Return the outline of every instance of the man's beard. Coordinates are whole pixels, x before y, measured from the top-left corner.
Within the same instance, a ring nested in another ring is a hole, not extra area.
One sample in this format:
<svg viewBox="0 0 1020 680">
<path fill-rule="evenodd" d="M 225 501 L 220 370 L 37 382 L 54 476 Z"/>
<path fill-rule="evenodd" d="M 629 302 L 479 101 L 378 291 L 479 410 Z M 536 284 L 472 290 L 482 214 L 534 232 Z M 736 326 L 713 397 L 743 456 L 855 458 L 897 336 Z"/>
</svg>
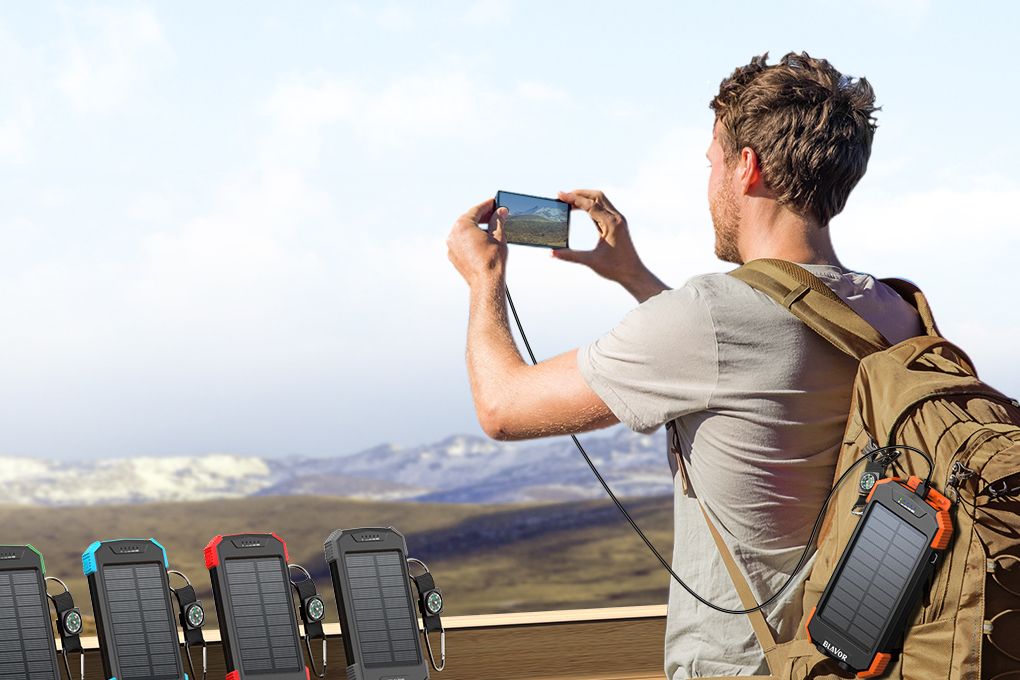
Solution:
<svg viewBox="0 0 1020 680">
<path fill-rule="evenodd" d="M 710 211 L 716 236 L 715 249 L 716 256 L 721 260 L 739 265 L 743 264 L 738 247 L 738 234 L 739 218 L 737 205 L 734 195 L 730 186 L 724 182 L 721 187 L 712 197 L 710 201 Z"/>
</svg>

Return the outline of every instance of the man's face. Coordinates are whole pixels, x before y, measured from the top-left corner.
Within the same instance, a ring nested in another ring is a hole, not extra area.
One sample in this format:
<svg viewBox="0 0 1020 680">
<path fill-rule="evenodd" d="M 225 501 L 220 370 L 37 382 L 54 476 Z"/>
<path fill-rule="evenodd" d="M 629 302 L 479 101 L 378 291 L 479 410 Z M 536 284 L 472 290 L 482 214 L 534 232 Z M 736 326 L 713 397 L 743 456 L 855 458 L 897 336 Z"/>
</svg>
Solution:
<svg viewBox="0 0 1020 680">
<path fill-rule="evenodd" d="M 743 264 L 738 249 L 739 212 L 735 194 L 733 189 L 731 168 L 727 168 L 723 149 L 719 141 L 719 135 L 723 134 L 720 124 L 716 122 L 711 143 L 706 153 L 711 169 L 708 185 L 708 201 L 716 237 L 715 254 L 719 259 L 736 264 Z"/>
</svg>

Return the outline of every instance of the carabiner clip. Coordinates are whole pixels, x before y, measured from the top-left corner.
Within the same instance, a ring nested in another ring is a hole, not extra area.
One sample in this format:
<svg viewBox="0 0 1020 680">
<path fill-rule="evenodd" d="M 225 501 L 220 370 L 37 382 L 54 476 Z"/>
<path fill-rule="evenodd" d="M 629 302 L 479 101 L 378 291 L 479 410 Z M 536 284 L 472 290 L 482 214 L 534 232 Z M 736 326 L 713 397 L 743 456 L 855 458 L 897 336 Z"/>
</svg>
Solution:
<svg viewBox="0 0 1020 680">
<path fill-rule="evenodd" d="M 415 558 L 407 558 L 407 562 L 419 565 L 425 573 L 417 577 L 409 575 L 419 594 L 419 608 L 422 618 L 424 638 L 431 665 L 438 673 L 445 669 L 445 629 L 439 615 L 442 610 L 443 602 L 441 593 L 435 586 L 434 580 L 428 567 L 422 560 Z M 437 626 L 440 633 L 440 663 L 436 663 L 429 636 L 430 630 L 435 631 Z M 427 600 L 430 593 L 437 597 L 438 604 L 433 611 L 428 610 Z"/>
<path fill-rule="evenodd" d="M 199 677 L 203 680 L 207 677 L 207 671 L 208 667 L 207 662 L 207 644 L 203 639 L 201 643 L 202 655 L 202 672 L 201 677 L 196 674 L 192 658 L 191 651 L 192 646 L 189 642 L 185 641 L 184 645 L 184 649 L 188 664 L 192 677 Z"/>
<path fill-rule="evenodd" d="M 184 638 L 184 651 L 192 677 L 206 680 L 208 668 L 207 657 L 207 650 L 208 646 L 202 634 L 201 629 L 205 622 L 205 615 L 204 608 L 199 600 L 195 597 L 194 588 L 185 574 L 176 570 L 167 570 L 168 578 L 168 584 L 177 601 Z M 202 672 L 200 676 L 196 673 L 191 652 L 193 636 L 202 648 Z M 185 587 L 190 593 L 183 597 L 179 591 L 184 589 L 176 589 L 169 585 L 169 577 L 172 573 L 179 576 L 187 583 Z M 188 598 L 192 598 L 188 601 L 184 601 Z"/>
<path fill-rule="evenodd" d="M 445 667 L 445 629 L 441 627 L 440 632 L 440 639 L 441 643 L 440 648 L 440 664 L 437 665 L 434 658 L 429 636 L 427 631 L 423 631 L 425 641 L 431 664 L 437 672 L 442 672 Z"/>
<path fill-rule="evenodd" d="M 291 584 L 298 596 L 299 602 L 299 608 L 304 628 L 303 638 L 312 672 L 321 679 L 326 677 L 327 657 L 327 640 L 322 627 L 322 621 L 325 615 L 325 606 L 321 598 L 317 594 L 313 580 L 308 570 L 300 564 L 287 564 L 288 569 L 298 569 L 307 577 L 299 582 L 290 579 Z M 318 632 L 313 636 L 322 639 L 322 657 L 321 670 L 317 668 L 311 646 L 312 635 L 310 631 L 312 627 Z"/>
<path fill-rule="evenodd" d="M 80 679 L 85 680 L 85 656 L 84 651 L 78 651 L 79 661 Z M 66 673 L 68 678 L 73 678 L 70 669 L 67 651 L 62 646 L 61 651 Z"/>
<path fill-rule="evenodd" d="M 61 653 L 67 676 L 69 680 L 73 680 L 68 657 L 68 644 L 73 640 L 79 657 L 80 675 L 81 680 L 85 679 L 85 655 L 80 643 L 79 637 L 83 624 L 80 612 L 74 605 L 72 597 L 67 586 L 61 579 L 48 576 L 43 580 L 56 582 L 63 587 L 64 592 L 54 596 L 46 592 L 47 599 L 52 603 L 57 616 L 57 628 L 61 638 Z"/>
<path fill-rule="evenodd" d="M 327 640 L 322 637 L 322 660 L 321 673 L 316 667 L 312 651 L 310 638 L 306 632 L 304 636 L 305 645 L 311 666 L 311 670 L 318 678 L 323 679 L 326 675 L 327 651 Z"/>
</svg>

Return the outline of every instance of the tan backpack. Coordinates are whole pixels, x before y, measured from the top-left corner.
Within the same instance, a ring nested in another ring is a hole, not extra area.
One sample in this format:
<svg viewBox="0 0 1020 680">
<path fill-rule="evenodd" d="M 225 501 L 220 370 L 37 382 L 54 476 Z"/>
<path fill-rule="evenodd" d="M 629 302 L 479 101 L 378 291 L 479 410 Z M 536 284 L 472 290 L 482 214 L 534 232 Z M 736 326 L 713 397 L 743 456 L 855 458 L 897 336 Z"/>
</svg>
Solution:
<svg viewBox="0 0 1020 680">
<path fill-rule="evenodd" d="M 729 273 L 776 300 L 836 347 L 861 362 L 853 387 L 850 411 L 834 480 L 873 446 L 910 445 L 926 451 L 935 461 L 932 484 L 953 501 L 954 535 L 920 607 L 908 626 L 903 644 L 880 677 L 907 680 L 1020 680 L 1020 404 L 980 381 L 968 355 L 940 336 L 925 297 L 913 283 L 897 279 L 882 279 L 918 309 L 927 334 L 892 345 L 820 280 L 796 263 L 761 258 Z M 778 645 L 761 611 L 748 616 L 768 663 L 772 680 L 834 679 L 852 677 L 809 642 L 804 625 L 826 585 L 856 525 L 861 491 L 852 473 L 830 503 L 818 541 L 818 553 L 806 582 L 803 601 L 804 616 L 795 639 Z M 758 606 L 748 584 L 712 523 L 705 515 L 745 609 Z M 926 476 L 924 459 L 904 453 L 891 465 L 893 477 Z"/>
</svg>

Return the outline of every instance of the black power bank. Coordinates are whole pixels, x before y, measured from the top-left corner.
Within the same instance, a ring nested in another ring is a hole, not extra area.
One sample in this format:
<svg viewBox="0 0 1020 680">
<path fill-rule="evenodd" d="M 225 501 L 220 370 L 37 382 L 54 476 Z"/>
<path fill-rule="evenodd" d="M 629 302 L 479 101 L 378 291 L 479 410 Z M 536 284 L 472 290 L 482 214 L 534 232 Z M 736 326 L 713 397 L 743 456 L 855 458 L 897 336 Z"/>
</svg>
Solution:
<svg viewBox="0 0 1020 680">
<path fill-rule="evenodd" d="M 83 569 L 88 581 L 105 677 L 120 680 L 187 680 L 181 660 L 177 623 L 173 608 L 167 575 L 168 562 L 165 550 L 155 539 L 120 539 L 93 543 L 82 555 Z"/>
<path fill-rule="evenodd" d="M 285 542 L 275 534 L 240 534 L 214 537 L 205 548 L 205 563 L 209 570 L 220 629 L 228 680 L 245 680 L 251 678 L 266 680 L 307 680 L 309 673 L 303 661 L 298 628 L 292 597 L 288 566 L 289 558 Z"/>
<path fill-rule="evenodd" d="M 364 528 L 349 530 L 337 530 L 330 534 L 324 545 L 325 558 L 329 566 L 339 612 L 348 667 L 347 676 L 349 680 L 385 680 L 396 678 L 407 680 L 427 680 L 429 673 L 422 653 L 416 610 L 407 568 L 405 539 L 402 534 L 391 528 Z"/>
<path fill-rule="evenodd" d="M 32 545 L 17 546 L 0 546 L 0 680 L 62 680 L 57 664 L 56 650 L 46 593 L 44 559 Z"/>
<path fill-rule="evenodd" d="M 818 649 L 836 660 L 846 669 L 856 672 L 859 678 L 877 677 L 885 671 L 911 617 L 914 613 L 923 589 L 936 568 L 940 553 L 948 546 L 952 533 L 950 501 L 932 488 L 924 500 L 914 492 L 922 480 L 912 476 L 905 484 L 897 479 L 883 479 L 873 487 L 861 518 L 829 581 L 807 623 L 808 636 Z"/>
</svg>

